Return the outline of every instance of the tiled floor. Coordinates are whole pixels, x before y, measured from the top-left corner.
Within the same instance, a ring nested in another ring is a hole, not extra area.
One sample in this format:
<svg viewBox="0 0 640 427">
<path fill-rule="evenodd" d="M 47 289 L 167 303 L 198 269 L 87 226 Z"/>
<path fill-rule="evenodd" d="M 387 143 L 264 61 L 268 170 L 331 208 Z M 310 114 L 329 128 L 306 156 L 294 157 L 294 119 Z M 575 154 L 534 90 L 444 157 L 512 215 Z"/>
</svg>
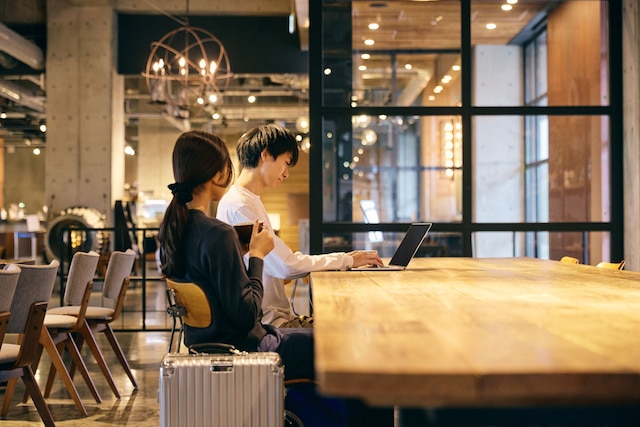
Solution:
<svg viewBox="0 0 640 427">
<path fill-rule="evenodd" d="M 76 375 L 75 384 L 89 414 L 86 418 L 79 413 L 61 381 L 57 378 L 52 395 L 47 401 L 57 426 L 109 426 L 116 425 L 139 426 L 159 426 L 159 408 L 157 398 L 160 361 L 167 350 L 169 332 L 120 332 L 117 336 L 133 370 L 139 386 L 137 390 L 133 388 L 128 378 L 113 355 L 102 333 L 97 336 L 121 395 L 120 399 L 115 398 L 93 358 L 86 347 L 83 350 L 83 357 L 96 384 L 103 401 L 99 403 L 95 402 L 80 375 Z M 43 425 L 31 400 L 25 405 L 20 402 L 25 388 L 20 379 L 8 416 L 0 422 L 3 427 L 38 426 Z M 43 389 L 50 360 L 44 354 L 37 375 L 38 381 Z M 4 387 L 0 387 L 0 401 L 4 400 Z"/>
</svg>

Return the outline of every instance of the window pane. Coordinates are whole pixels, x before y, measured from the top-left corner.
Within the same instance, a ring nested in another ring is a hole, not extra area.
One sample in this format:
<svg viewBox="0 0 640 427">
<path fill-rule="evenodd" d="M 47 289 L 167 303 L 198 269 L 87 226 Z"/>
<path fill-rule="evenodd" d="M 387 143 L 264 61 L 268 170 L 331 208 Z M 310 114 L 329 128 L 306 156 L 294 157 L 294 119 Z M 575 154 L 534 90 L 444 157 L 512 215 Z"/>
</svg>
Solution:
<svg viewBox="0 0 640 427">
<path fill-rule="evenodd" d="M 350 106 L 454 106 L 459 105 L 461 98 L 460 71 L 460 54 L 430 53 L 426 54 L 412 53 L 397 54 L 393 53 L 385 53 L 365 52 L 354 55 L 353 84 L 353 93 Z"/>
<path fill-rule="evenodd" d="M 391 258 L 403 237 L 405 232 L 379 232 L 373 231 L 364 233 L 326 234 L 323 239 L 324 248 L 324 252 L 360 250 L 367 250 L 376 249 L 382 258 Z M 414 257 L 428 257 L 463 256 L 462 241 L 462 237 L 460 233 L 445 233 L 429 232 L 427 236 L 416 253 Z"/>
<path fill-rule="evenodd" d="M 601 261 L 609 261 L 610 245 L 610 233 L 606 232 L 477 232 L 472 235 L 473 257 L 519 257 L 523 256 L 547 259 L 559 260 L 564 256 L 569 256 L 579 259 L 580 263 L 594 265 Z"/>
<path fill-rule="evenodd" d="M 457 105 L 460 101 L 460 1 L 430 2 L 400 1 L 384 2 L 356 1 L 352 2 L 324 1 L 323 106 L 366 106 Z"/>
<path fill-rule="evenodd" d="M 460 116 L 353 116 L 350 121 L 325 118 L 324 123 L 323 160 L 324 192 L 324 212 L 323 217 L 325 222 L 341 221 L 358 223 L 431 221 L 436 222 L 459 222 L 461 218 L 462 180 L 462 133 Z"/>
<path fill-rule="evenodd" d="M 483 116 L 474 118 L 472 132 L 474 136 L 473 193 L 473 217 L 476 222 L 592 222 L 608 221 L 610 207 L 609 184 L 610 175 L 609 164 L 608 118 L 603 116 L 544 116 L 531 117 L 509 116 Z M 537 123 L 535 134 L 525 133 L 523 123 Z M 535 153 L 533 157 L 524 157 L 524 152 Z M 546 147 L 530 149 L 537 144 Z"/>
<path fill-rule="evenodd" d="M 533 0 L 514 4 L 510 10 L 503 10 L 504 1 L 476 0 L 472 2 L 472 17 L 473 104 L 479 106 L 516 106 L 534 102 L 543 94 L 548 93 L 547 104 L 553 106 L 586 105 L 609 105 L 609 91 L 607 70 L 609 69 L 607 47 L 608 43 L 607 10 L 600 1 L 586 0 L 569 0 L 558 3 L 556 7 L 546 13 L 547 0 Z M 523 56 L 526 61 L 526 72 L 535 74 L 522 79 Z M 545 30 L 540 35 L 534 32 Z M 529 86 L 523 87 L 525 80 Z M 528 45 L 534 39 L 533 45 Z"/>
</svg>

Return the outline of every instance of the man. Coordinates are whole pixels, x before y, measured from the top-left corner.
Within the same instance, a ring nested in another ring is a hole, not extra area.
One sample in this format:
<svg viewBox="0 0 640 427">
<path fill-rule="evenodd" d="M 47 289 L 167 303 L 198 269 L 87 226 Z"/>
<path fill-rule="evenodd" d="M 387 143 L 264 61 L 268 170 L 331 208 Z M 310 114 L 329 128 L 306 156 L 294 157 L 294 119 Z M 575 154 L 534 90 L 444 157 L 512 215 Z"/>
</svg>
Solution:
<svg viewBox="0 0 640 427">
<path fill-rule="evenodd" d="M 237 152 L 241 170 L 236 182 L 232 185 L 220 201 L 217 208 L 217 218 L 230 224 L 260 221 L 273 235 L 274 232 L 265 208 L 261 201 L 260 196 L 265 189 L 275 187 L 288 177 L 288 168 L 298 163 L 298 146 L 294 134 L 288 129 L 272 124 L 252 128 L 240 138 L 237 145 Z M 348 253 L 340 252 L 317 255 L 308 255 L 292 251 L 277 235 L 274 239 L 275 247 L 264 259 L 263 279 L 264 295 L 262 304 L 263 314 L 263 322 L 278 327 L 312 327 L 313 319 L 307 316 L 294 316 L 284 286 L 285 280 L 302 276 L 312 271 L 331 270 L 338 270 L 365 265 L 382 265 L 382 261 L 376 253 L 357 251 Z"/>
</svg>

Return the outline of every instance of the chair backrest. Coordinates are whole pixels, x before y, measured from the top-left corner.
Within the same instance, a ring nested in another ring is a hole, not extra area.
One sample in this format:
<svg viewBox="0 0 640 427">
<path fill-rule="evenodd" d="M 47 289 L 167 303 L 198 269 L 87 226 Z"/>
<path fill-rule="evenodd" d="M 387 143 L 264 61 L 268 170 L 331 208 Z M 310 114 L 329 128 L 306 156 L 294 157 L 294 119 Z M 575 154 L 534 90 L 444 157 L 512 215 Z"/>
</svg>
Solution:
<svg viewBox="0 0 640 427">
<path fill-rule="evenodd" d="M 621 260 L 620 262 L 601 262 L 596 265 L 597 267 L 602 268 L 618 270 L 622 270 L 623 269 L 625 264 L 625 260 Z"/>
<path fill-rule="evenodd" d="M 569 256 L 563 256 L 560 260 L 560 262 L 564 263 L 573 264 L 579 264 L 579 260 L 576 258 Z"/>
<path fill-rule="evenodd" d="M 13 264 L 8 264 L 4 269 L 0 269 L 0 295 L 3 295 L 0 299 L 0 313 L 9 311 L 10 309 L 21 271 L 17 265 Z"/>
<path fill-rule="evenodd" d="M 175 296 L 176 304 L 184 309 L 181 316 L 183 322 L 191 327 L 204 328 L 210 326 L 212 321 L 212 311 L 207 297 L 202 288 L 194 283 L 188 282 L 177 282 L 170 279 L 166 279 L 167 289 L 174 290 Z"/>
<path fill-rule="evenodd" d="M 123 299 L 123 287 L 128 285 L 128 278 L 132 271 L 136 256 L 136 252 L 128 248 L 125 252 L 119 251 L 115 251 L 111 254 L 105 275 L 103 289 L 103 305 L 113 308 Z"/>
<path fill-rule="evenodd" d="M 64 297 L 63 301 L 65 305 L 81 305 L 85 291 L 88 282 L 93 281 L 97 267 L 98 262 L 100 257 L 98 253 L 94 251 L 88 252 L 76 252 L 73 256 L 66 281 Z"/>
<path fill-rule="evenodd" d="M 7 333 L 23 333 L 24 331 L 31 306 L 34 303 L 44 302 L 48 304 L 50 300 L 57 275 L 59 264 L 58 260 L 53 260 L 49 265 L 20 265 L 21 270 L 15 293 L 12 302 L 10 310 L 11 314 L 10 321 L 7 329 Z"/>
</svg>

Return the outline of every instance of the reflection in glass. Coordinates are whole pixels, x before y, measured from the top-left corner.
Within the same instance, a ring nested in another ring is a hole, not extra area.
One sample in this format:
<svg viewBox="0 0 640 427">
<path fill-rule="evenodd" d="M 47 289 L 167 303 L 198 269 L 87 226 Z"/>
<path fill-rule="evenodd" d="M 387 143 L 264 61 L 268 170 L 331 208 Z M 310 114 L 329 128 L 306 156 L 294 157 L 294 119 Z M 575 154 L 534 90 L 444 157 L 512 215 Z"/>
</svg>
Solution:
<svg viewBox="0 0 640 427">
<path fill-rule="evenodd" d="M 461 222 L 462 176 L 462 127 L 460 116 L 361 116 L 352 116 L 349 123 L 335 119 L 325 119 L 323 152 L 324 222 L 390 223 L 422 221 L 441 222 Z"/>
<path fill-rule="evenodd" d="M 551 8 L 549 0 L 535 0 L 515 3 L 511 9 L 500 9 L 504 1 L 472 0 L 471 6 L 472 20 L 473 104 L 479 106 L 510 106 L 533 105 L 568 106 L 589 105 L 609 105 L 609 77 L 605 71 L 609 69 L 607 13 L 606 1 L 582 0 L 570 0 L 558 2 Z M 523 89 L 522 74 L 523 55 L 526 71 Z"/>
</svg>

